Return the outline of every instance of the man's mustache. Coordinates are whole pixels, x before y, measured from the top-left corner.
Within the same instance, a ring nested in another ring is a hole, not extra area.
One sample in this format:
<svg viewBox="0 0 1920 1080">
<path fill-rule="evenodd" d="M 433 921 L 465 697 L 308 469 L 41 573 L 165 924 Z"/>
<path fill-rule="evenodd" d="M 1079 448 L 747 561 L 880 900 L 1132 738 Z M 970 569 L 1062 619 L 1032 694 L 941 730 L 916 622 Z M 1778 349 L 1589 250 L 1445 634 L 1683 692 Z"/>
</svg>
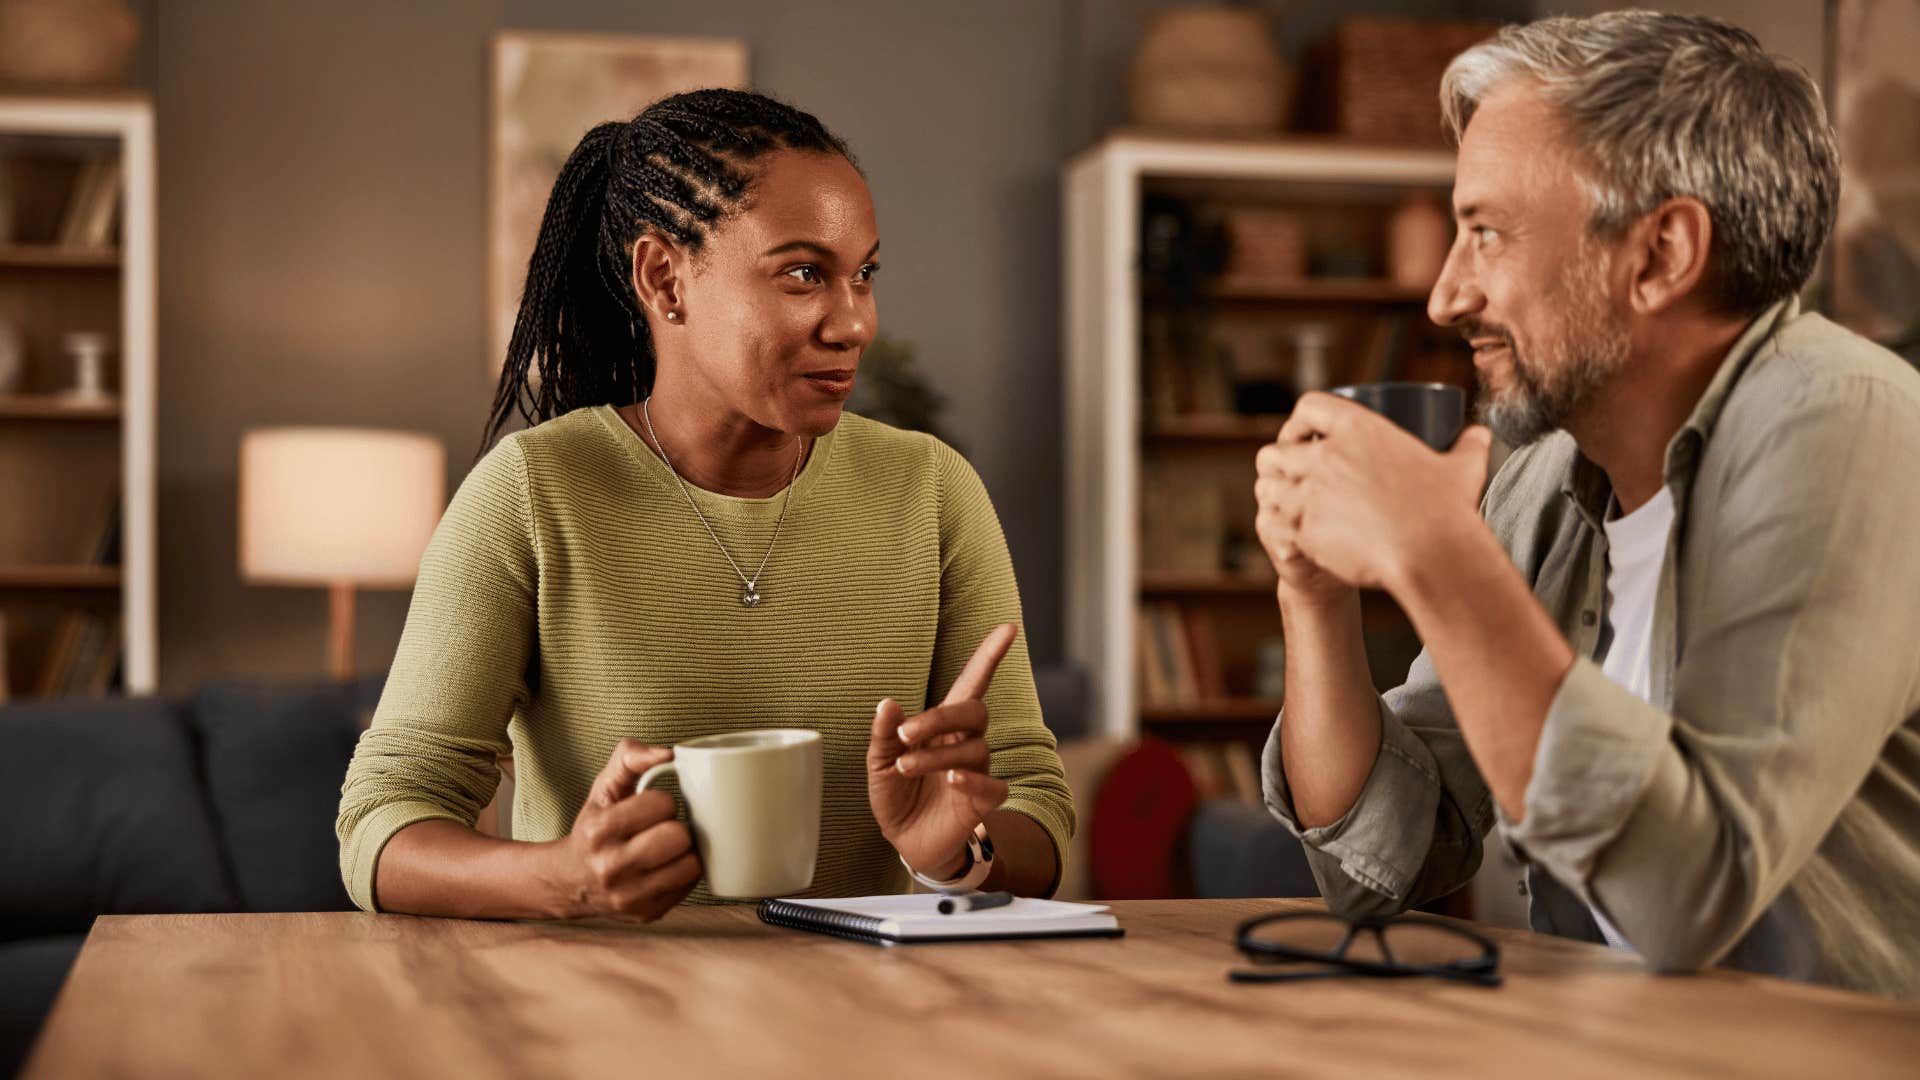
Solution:
<svg viewBox="0 0 1920 1080">
<path fill-rule="evenodd" d="M 1477 338 L 1499 338 L 1510 350 L 1514 344 L 1512 336 L 1504 327 L 1480 321 L 1461 323 L 1460 332 L 1463 339 L 1470 343 Z"/>
</svg>

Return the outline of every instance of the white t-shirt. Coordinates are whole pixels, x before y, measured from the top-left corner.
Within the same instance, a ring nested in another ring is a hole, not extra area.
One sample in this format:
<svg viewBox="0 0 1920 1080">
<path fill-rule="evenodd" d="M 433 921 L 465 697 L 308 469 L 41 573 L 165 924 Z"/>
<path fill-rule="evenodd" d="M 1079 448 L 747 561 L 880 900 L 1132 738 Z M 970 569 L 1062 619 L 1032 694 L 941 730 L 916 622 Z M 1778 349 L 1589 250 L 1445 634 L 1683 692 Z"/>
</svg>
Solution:
<svg viewBox="0 0 1920 1080">
<path fill-rule="evenodd" d="M 1663 485 L 1652 499 L 1631 513 L 1603 523 L 1609 545 L 1607 586 L 1609 598 L 1609 621 L 1613 634 L 1602 664 L 1603 673 L 1619 686 L 1643 700 L 1651 700 L 1651 643 L 1656 596 L 1674 516 L 1672 492 Z M 1609 945 L 1633 952 L 1632 946 L 1596 908 L 1593 913 Z"/>
</svg>

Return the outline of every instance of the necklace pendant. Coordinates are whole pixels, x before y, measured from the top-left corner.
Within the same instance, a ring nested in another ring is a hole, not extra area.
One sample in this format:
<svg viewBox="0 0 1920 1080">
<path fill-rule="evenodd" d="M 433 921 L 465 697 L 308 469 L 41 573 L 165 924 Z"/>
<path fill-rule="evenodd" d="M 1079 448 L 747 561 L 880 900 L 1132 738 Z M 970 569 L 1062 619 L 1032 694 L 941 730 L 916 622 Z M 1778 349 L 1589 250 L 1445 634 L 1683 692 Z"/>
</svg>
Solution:
<svg viewBox="0 0 1920 1080">
<path fill-rule="evenodd" d="M 750 608 L 758 605 L 761 601 L 761 596 L 756 587 L 752 585 L 748 585 L 743 592 L 741 599 L 743 605 Z"/>
</svg>

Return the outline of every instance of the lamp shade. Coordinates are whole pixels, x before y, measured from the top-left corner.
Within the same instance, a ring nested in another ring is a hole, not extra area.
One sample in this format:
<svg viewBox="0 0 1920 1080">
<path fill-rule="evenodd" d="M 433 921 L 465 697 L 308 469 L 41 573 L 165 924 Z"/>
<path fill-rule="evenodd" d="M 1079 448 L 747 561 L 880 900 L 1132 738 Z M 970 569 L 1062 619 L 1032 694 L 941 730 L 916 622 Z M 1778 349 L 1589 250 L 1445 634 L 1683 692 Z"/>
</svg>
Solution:
<svg viewBox="0 0 1920 1080">
<path fill-rule="evenodd" d="M 245 432 L 240 452 L 239 541 L 241 575 L 250 583 L 292 585 L 343 584 L 375 588 L 407 588 L 414 582 L 419 561 L 444 508 L 445 451 L 439 439 L 409 432 L 347 428 L 270 428 Z"/>
</svg>

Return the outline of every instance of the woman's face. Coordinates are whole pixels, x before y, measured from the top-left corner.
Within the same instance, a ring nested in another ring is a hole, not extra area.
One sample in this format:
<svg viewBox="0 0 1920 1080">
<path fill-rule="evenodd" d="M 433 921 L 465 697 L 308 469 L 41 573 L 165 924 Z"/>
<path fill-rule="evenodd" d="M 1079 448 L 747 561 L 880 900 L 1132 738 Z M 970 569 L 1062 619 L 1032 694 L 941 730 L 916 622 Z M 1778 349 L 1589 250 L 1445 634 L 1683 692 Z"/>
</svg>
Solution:
<svg viewBox="0 0 1920 1080">
<path fill-rule="evenodd" d="M 837 424 L 862 354 L 877 332 L 877 311 L 873 288 L 879 246 L 874 207 L 865 181 L 851 163 L 839 155 L 787 150 L 760 159 L 761 174 L 748 193 L 747 209 L 722 222 L 689 264 L 682 295 L 685 360 L 722 408 L 770 430 L 820 436 Z"/>
</svg>

